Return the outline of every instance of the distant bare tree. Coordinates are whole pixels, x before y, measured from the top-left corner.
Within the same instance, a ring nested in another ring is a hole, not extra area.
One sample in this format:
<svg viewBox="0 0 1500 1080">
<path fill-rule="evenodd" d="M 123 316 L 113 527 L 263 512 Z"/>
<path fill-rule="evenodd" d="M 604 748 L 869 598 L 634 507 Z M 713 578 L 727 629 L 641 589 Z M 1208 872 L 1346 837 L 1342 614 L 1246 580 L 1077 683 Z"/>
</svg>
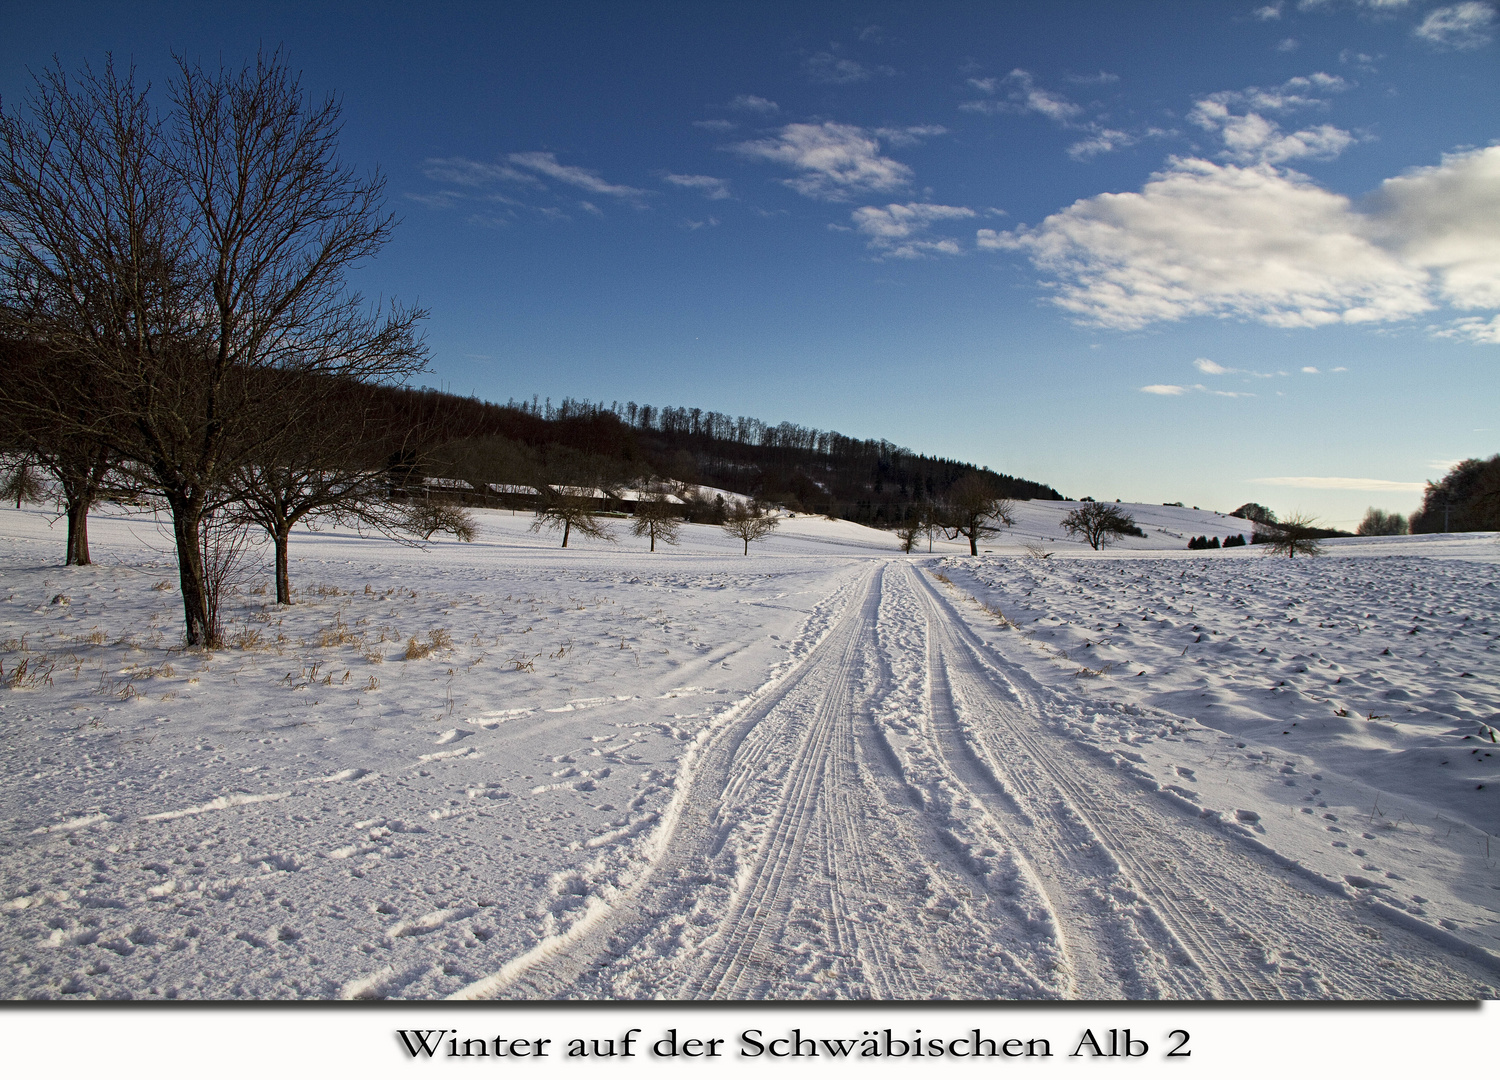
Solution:
<svg viewBox="0 0 1500 1080">
<path fill-rule="evenodd" d="M 972 555 L 977 556 L 979 541 L 998 534 L 1014 524 L 1014 502 L 998 496 L 990 480 L 978 472 L 967 474 L 949 489 L 943 523 L 951 539 L 965 538 L 969 541 Z"/>
<path fill-rule="evenodd" d="M 576 493 L 568 488 L 539 485 L 540 501 L 535 513 L 536 517 L 531 527 L 532 532 L 539 533 L 545 528 L 551 531 L 562 530 L 562 547 L 567 548 L 571 533 L 575 531 L 587 538 L 616 543 L 617 538 L 606 524 L 600 520 L 596 500 L 586 495 Z"/>
<path fill-rule="evenodd" d="M 438 532 L 449 533 L 462 542 L 473 542 L 477 535 L 477 526 L 473 516 L 459 503 L 443 499 L 433 499 L 411 504 L 400 509 L 400 517 L 393 520 L 392 526 L 417 535 L 425 542 Z"/>
<path fill-rule="evenodd" d="M 779 524 L 779 519 L 754 503 L 749 505 L 739 503 L 729 510 L 722 527 L 729 535 L 742 540 L 744 547 L 744 554 L 748 556 L 748 546 L 750 542 L 760 541 L 771 534 Z"/>
<path fill-rule="evenodd" d="M 1273 525 L 1277 523 L 1277 517 L 1275 513 L 1260 504 L 1252 502 L 1241 505 L 1235 510 L 1230 512 L 1229 516 L 1248 520 L 1258 524 Z"/>
<path fill-rule="evenodd" d="M 46 497 L 47 492 L 32 458 L 22 455 L 0 466 L 0 500 L 9 501 L 14 498 L 16 509 L 20 509 L 24 502 L 39 503 Z"/>
<path fill-rule="evenodd" d="M 924 531 L 921 521 L 916 518 L 911 518 L 901 524 L 895 531 L 897 537 L 901 543 L 901 550 L 909 555 L 914 549 L 918 538 Z"/>
<path fill-rule="evenodd" d="M 0 115 L 0 332 L 85 363 L 94 378 L 100 408 L 82 418 L 57 410 L 58 428 L 98 438 L 122 459 L 136 462 L 171 512 L 188 645 L 204 644 L 209 636 L 201 535 L 205 516 L 228 500 L 231 477 L 286 433 L 267 421 L 265 373 L 285 372 L 368 381 L 399 381 L 422 368 L 426 354 L 415 334 L 422 311 L 371 307 L 346 288 L 346 273 L 387 241 L 395 219 L 383 210 L 383 180 L 359 175 L 338 160 L 339 107 L 335 99 L 311 102 L 278 54 L 237 70 L 208 71 L 180 60 L 167 117 L 158 116 L 131 72 L 85 70 L 74 83 L 56 69 L 39 76 L 23 111 Z"/>
<path fill-rule="evenodd" d="M 1257 530 L 1256 542 L 1264 544 L 1269 555 L 1286 554 L 1289 559 L 1300 553 L 1313 558 L 1322 553 L 1321 532 L 1316 519 L 1310 515 L 1298 513 L 1273 525 L 1263 526 L 1263 530 Z"/>
<path fill-rule="evenodd" d="M 1372 507 L 1367 509 L 1367 512 L 1356 531 L 1357 536 L 1379 536 L 1402 535 L 1408 533 L 1408 523 L 1406 518 L 1398 513 L 1389 513 Z"/>
<path fill-rule="evenodd" d="M 469 541 L 474 535 L 473 521 L 457 507 L 428 512 L 425 506 L 396 503 L 390 498 L 390 458 L 414 457 L 412 442 L 422 425 L 408 417 L 381 417 L 373 410 L 368 387 L 348 380 L 309 379 L 283 375 L 267 393 L 267 420 L 282 430 L 282 436 L 240 467 L 231 478 L 235 519 L 264 529 L 274 546 L 274 572 L 278 605 L 292 604 L 289 576 L 289 537 L 295 525 L 326 519 L 399 539 L 414 534 L 426 540 L 439 530 Z M 278 402 L 294 401 L 290 414 L 280 420 L 274 415 Z M 321 403 L 315 411 L 307 406 L 312 400 Z"/>
<path fill-rule="evenodd" d="M 1061 525 L 1071 535 L 1080 535 L 1097 551 L 1123 536 L 1132 534 L 1138 528 L 1132 516 L 1107 503 L 1083 502 L 1061 520 Z"/>
<path fill-rule="evenodd" d="M 942 517 L 941 508 L 934 503 L 929 501 L 922 506 L 918 518 L 921 532 L 928 541 L 929 555 L 933 552 L 934 537 L 943 533 Z"/>
<path fill-rule="evenodd" d="M 654 552 L 657 539 L 672 546 L 678 545 L 681 520 L 679 505 L 671 502 L 663 494 L 651 493 L 636 503 L 635 520 L 631 527 L 632 534 L 637 537 L 650 536 L 650 551 Z"/>
<path fill-rule="evenodd" d="M 43 472 L 53 480 L 55 494 L 67 520 L 66 565 L 87 565 L 91 562 L 87 529 L 88 515 L 93 505 L 105 492 L 107 478 L 115 480 L 113 494 L 119 495 L 121 475 L 110 476 L 121 462 L 106 440 L 90 429 L 88 421 L 100 415 L 99 389 L 90 367 L 76 357 L 54 356 L 32 343 L 12 340 L 0 342 L 0 403 L 0 424 L 6 444 L 23 448 L 27 479 Z"/>
</svg>

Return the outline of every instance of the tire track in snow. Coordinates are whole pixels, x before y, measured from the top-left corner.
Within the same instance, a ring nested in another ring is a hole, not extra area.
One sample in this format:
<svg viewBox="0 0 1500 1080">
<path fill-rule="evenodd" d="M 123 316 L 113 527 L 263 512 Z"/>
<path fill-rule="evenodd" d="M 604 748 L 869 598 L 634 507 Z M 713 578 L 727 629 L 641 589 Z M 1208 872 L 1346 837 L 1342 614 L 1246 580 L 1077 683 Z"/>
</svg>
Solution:
<svg viewBox="0 0 1500 1080">
<path fill-rule="evenodd" d="M 1133 811 L 1133 799 L 1096 766 L 1088 784 L 1080 782 L 1072 758 L 1061 768 L 1054 748 L 1044 746 L 1009 696 L 1000 693 L 958 614 L 922 575 L 914 573 L 932 637 L 933 668 L 957 686 L 959 699 L 974 713 L 992 716 L 1004 723 L 1003 738 L 997 730 L 976 747 L 962 729 L 956 708 L 934 695 L 934 722 L 951 757 L 979 780 L 979 787 L 1011 785 L 1041 834 L 1032 839 L 1032 862 L 1051 878 L 1045 887 L 1049 897 L 1056 898 L 1069 927 L 1064 933 L 1071 959 L 1082 960 L 1078 990 L 1084 997 L 1117 996 L 1118 992 L 1101 994 L 1099 962 L 1107 963 L 1133 997 L 1143 988 L 1128 985 L 1133 973 L 1118 946 L 1080 932 L 1087 923 L 1108 926 L 1109 912 L 1079 912 L 1076 898 L 1091 891 L 1089 884 L 1106 893 L 1122 886 L 1137 893 L 1160 930 L 1153 945 L 1165 961 L 1154 972 L 1165 984 L 1166 996 L 1192 998 L 1275 999 L 1283 995 L 1236 957 L 1226 957 L 1215 936 L 1200 927 L 1215 911 L 1180 880 L 1169 883 L 1137 849 L 1147 832 Z M 1053 858 L 1042 861 L 1038 839 L 1049 847 Z M 1012 742 L 1021 753 L 1001 751 L 1004 742 Z"/>
<path fill-rule="evenodd" d="M 773 744 L 754 738 L 760 722 L 821 666 L 822 659 L 845 640 L 850 622 L 857 621 L 874 572 L 866 572 L 858 581 L 847 581 L 815 609 L 798 641 L 792 643 L 793 653 L 805 649 L 801 657 L 776 678 L 719 718 L 700 749 L 680 772 L 678 792 L 648 844 L 647 865 L 630 886 L 608 900 L 595 898 L 584 915 L 564 932 L 544 940 L 491 975 L 476 981 L 452 996 L 456 999 L 511 998 L 558 998 L 591 990 L 599 978 L 611 982 L 609 967 L 669 913 L 684 905 L 684 891 L 699 883 L 696 867 L 719 853 L 734 823 L 720 819 L 719 809 L 766 764 Z M 598 988 L 601 995 L 613 995 L 613 989 Z"/>
<path fill-rule="evenodd" d="M 821 806 L 824 791 L 838 792 L 840 749 L 847 765 L 852 756 L 852 743 L 836 738 L 841 727 L 847 731 L 855 704 L 854 680 L 860 669 L 859 653 L 869 647 L 868 637 L 880 602 L 882 567 L 867 581 L 861 597 L 836 632 L 840 640 L 797 691 L 796 698 L 812 698 L 813 720 L 792 764 L 766 838 L 731 907 L 721 939 L 713 944 L 708 970 L 684 986 L 684 998 L 741 998 L 764 986 L 766 966 L 786 953 L 781 940 L 789 918 L 804 848 L 809 839 L 822 834 L 822 853 L 832 884 L 825 912 L 833 920 L 834 938 L 845 953 L 856 952 L 854 929 L 831 894 L 848 875 L 837 856 L 843 838 L 833 824 L 840 819 Z M 800 713 L 806 706 L 789 695 L 784 704 Z"/>
<path fill-rule="evenodd" d="M 1379 930 L 1359 905 L 1309 883 L 1234 844 L 1211 825 L 1167 805 L 1127 777 L 1085 755 L 1041 725 L 1042 708 L 1007 677 L 1000 663 L 935 588 L 918 574 L 933 624 L 945 641 L 945 660 L 976 712 L 992 719 L 963 733 L 982 759 L 993 764 L 997 775 L 1012 781 L 1029 769 L 1046 775 L 1066 808 L 1096 836 L 1164 926 L 1184 947 L 1208 982 L 1190 996 L 1342 998 L 1470 997 L 1490 980 L 1463 972 L 1469 965 L 1459 957 L 1439 954 L 1429 942 L 1388 926 Z"/>
</svg>

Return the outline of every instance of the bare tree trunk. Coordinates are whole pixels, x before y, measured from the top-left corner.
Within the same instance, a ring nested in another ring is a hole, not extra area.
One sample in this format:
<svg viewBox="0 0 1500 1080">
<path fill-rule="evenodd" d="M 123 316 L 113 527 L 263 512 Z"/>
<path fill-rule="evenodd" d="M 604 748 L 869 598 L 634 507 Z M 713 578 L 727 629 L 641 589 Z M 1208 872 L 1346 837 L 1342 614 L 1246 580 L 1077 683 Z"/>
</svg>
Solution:
<svg viewBox="0 0 1500 1080">
<path fill-rule="evenodd" d="M 179 578 L 184 607 L 186 644 L 191 647 L 209 645 L 208 609 L 201 550 L 202 511 L 190 503 L 173 505 L 173 530 L 179 566 Z"/>
<path fill-rule="evenodd" d="M 971 533 L 968 537 L 971 549 L 971 556 L 977 557 L 978 552 L 977 547 L 977 533 Z"/>
<path fill-rule="evenodd" d="M 289 538 L 290 524 L 282 523 L 272 533 L 275 551 L 276 604 L 281 605 L 291 605 L 289 575 Z"/>
<path fill-rule="evenodd" d="M 87 527 L 89 502 L 82 499 L 76 499 L 69 502 L 66 509 L 68 529 L 65 565 L 87 566 L 91 564 Z"/>
<path fill-rule="evenodd" d="M 564 533 L 561 547 L 566 548 L 568 545 L 571 521 L 565 521 L 564 526 Z"/>
</svg>

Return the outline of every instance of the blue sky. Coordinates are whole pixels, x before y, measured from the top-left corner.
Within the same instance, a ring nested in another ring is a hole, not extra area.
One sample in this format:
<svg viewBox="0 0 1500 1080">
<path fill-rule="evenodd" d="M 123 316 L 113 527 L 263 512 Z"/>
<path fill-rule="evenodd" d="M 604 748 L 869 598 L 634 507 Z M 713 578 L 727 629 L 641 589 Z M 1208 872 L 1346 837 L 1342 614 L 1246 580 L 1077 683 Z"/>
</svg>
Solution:
<svg viewBox="0 0 1500 1080">
<path fill-rule="evenodd" d="M 160 86 L 170 77 L 170 52 L 234 64 L 280 45 L 311 91 L 342 96 L 347 160 L 383 171 L 402 227 L 357 286 L 429 307 L 434 385 L 495 400 L 536 395 L 687 405 L 896 441 L 1052 484 L 1067 494 L 1231 508 L 1250 500 L 1350 527 L 1368 505 L 1408 512 L 1451 461 L 1500 451 L 1500 18 L 1493 1 L 1287 0 L 1283 3 L 1039 4 L 10 4 L 0 48 L 0 95 L 10 109 L 54 54 L 68 70 L 111 52 Z"/>
</svg>

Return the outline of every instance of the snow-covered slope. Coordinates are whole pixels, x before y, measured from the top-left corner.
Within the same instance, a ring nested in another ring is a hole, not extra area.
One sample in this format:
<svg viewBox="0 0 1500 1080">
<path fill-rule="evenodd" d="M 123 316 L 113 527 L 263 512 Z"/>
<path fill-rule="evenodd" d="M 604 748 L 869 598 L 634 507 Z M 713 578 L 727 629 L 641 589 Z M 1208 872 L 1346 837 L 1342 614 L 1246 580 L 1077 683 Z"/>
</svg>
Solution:
<svg viewBox="0 0 1500 1080">
<path fill-rule="evenodd" d="M 92 568 L 60 568 L 61 525 L 36 512 L 0 510 L 0 761 L 0 993 L 26 997 L 435 997 L 450 994 L 850 996 L 1457 996 L 1494 993 L 1500 933 L 1495 760 L 1500 547 L 1493 536 L 1335 541 L 1323 560 L 1268 560 L 1259 550 L 1186 552 L 1187 535 L 1218 535 L 1204 511 L 1130 506 L 1157 551 L 1055 542 L 1056 558 L 1026 557 L 1068 506 L 1024 503 L 1004 554 L 971 559 L 939 540 L 934 556 L 901 556 L 890 533 L 799 515 L 750 552 L 715 527 L 686 526 L 680 547 L 653 554 L 621 527 L 617 545 L 532 534 L 529 515 L 481 512 L 479 541 L 412 548 L 336 530 L 293 538 L 294 607 L 278 610 L 253 578 L 227 604 L 230 649 L 184 652 L 170 543 L 147 519 L 95 515 Z M 1303 888 L 1300 929 L 1261 912 L 1272 891 Z M 1150 835 L 1131 845 L 1111 806 L 1127 806 Z M 1175 967 L 1173 940 L 1202 961 L 1196 970 Z"/>
</svg>

